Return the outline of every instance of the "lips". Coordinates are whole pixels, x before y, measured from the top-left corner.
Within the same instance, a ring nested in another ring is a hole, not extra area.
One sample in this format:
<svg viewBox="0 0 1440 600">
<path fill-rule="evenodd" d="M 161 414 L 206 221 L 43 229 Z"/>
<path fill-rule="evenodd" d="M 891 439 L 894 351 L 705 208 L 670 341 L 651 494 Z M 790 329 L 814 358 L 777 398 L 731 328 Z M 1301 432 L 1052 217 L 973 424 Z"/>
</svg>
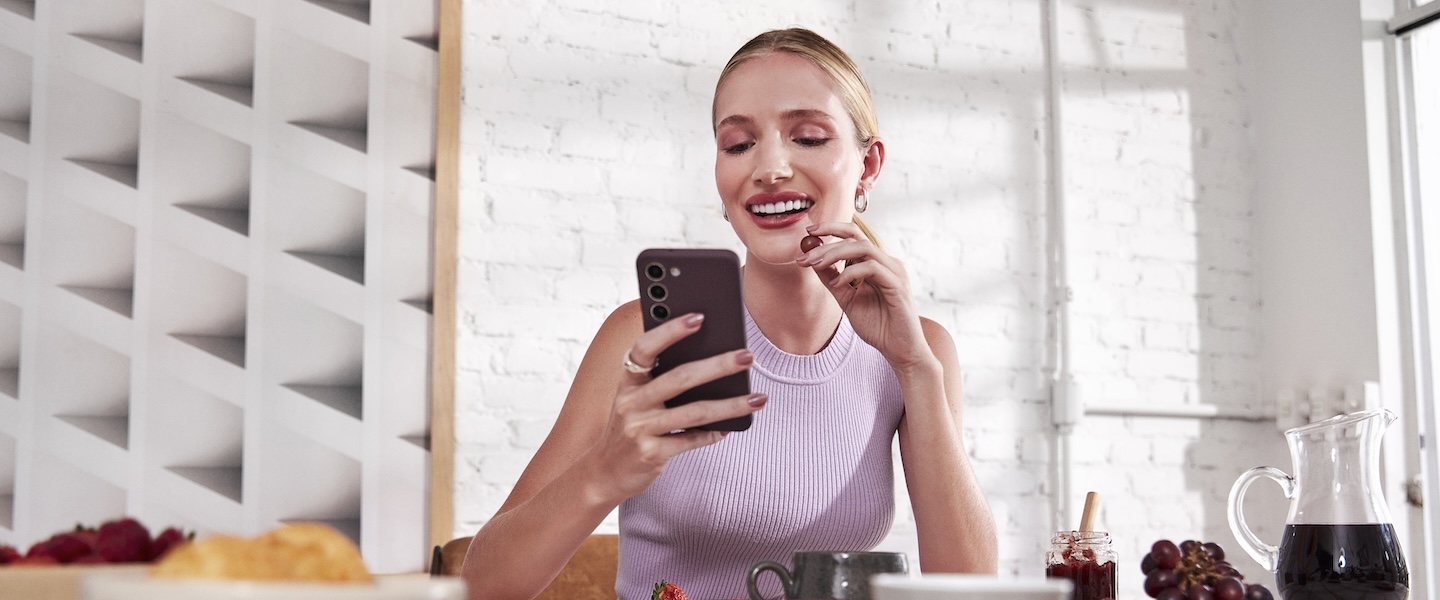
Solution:
<svg viewBox="0 0 1440 600">
<path fill-rule="evenodd" d="M 814 201 L 802 193 L 790 191 L 758 193 L 746 200 L 745 208 L 755 222 L 762 228 L 784 228 L 796 222 L 814 205 Z"/>
</svg>

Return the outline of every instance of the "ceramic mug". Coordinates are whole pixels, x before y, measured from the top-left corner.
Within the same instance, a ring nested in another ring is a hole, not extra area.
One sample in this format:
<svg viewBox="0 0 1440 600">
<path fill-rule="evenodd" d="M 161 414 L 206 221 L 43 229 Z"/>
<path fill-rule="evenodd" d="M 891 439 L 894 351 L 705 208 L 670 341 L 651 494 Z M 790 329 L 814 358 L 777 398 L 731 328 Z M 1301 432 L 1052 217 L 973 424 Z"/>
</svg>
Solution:
<svg viewBox="0 0 1440 600">
<path fill-rule="evenodd" d="M 750 600 L 763 600 L 757 585 L 758 578 L 764 571 L 770 571 L 779 577 L 787 600 L 871 600 L 870 579 L 874 575 L 886 573 L 908 574 L 908 564 L 905 554 L 886 552 L 833 552 L 811 551 L 794 553 L 792 562 L 793 570 L 773 561 L 764 561 L 753 566 L 747 576 L 747 588 Z"/>
</svg>

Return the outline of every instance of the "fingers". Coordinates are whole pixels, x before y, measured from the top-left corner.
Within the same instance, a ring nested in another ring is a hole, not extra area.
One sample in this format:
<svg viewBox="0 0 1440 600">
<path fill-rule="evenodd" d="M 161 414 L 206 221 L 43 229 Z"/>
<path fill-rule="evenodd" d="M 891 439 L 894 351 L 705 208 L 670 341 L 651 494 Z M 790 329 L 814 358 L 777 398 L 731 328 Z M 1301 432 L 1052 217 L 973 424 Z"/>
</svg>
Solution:
<svg viewBox="0 0 1440 600">
<path fill-rule="evenodd" d="M 859 228 L 852 223 L 824 223 L 811 226 L 806 230 L 814 236 L 832 236 L 840 239 L 823 244 L 801 253 L 796 259 L 797 263 L 813 267 L 827 267 L 843 260 L 851 264 L 867 260 L 886 260 L 890 258 L 870 241 Z"/>
<path fill-rule="evenodd" d="M 748 369 L 754 360 L 754 355 L 747 349 L 739 349 L 676 366 L 652 380 L 624 389 L 617 399 L 616 408 L 618 412 L 629 412 L 663 408 L 664 402 L 693 387 Z"/>
<path fill-rule="evenodd" d="M 667 433 L 684 430 L 688 431 L 708 424 L 753 414 L 763 408 L 768 401 L 768 396 L 762 393 L 746 395 L 723 399 L 698 401 L 655 412 L 652 423 L 657 431 Z"/>
<path fill-rule="evenodd" d="M 830 235 L 841 239 L 814 248 L 798 256 L 796 260 L 799 265 L 811 267 L 828 287 L 835 288 L 845 285 L 854 288 L 859 281 L 865 280 L 882 288 L 900 289 L 904 287 L 903 266 L 900 262 L 879 249 L 853 223 L 825 223 L 808 228 L 811 234 L 818 235 Z"/>
<path fill-rule="evenodd" d="M 642 384 L 650 379 L 649 369 L 654 367 L 660 353 L 675 343 L 699 330 L 703 323 L 704 315 L 697 313 L 691 313 L 668 321 L 640 335 L 632 346 L 627 355 L 630 363 L 643 370 L 632 370 L 629 365 L 624 365 L 626 373 L 625 381 L 634 385 Z"/>
</svg>

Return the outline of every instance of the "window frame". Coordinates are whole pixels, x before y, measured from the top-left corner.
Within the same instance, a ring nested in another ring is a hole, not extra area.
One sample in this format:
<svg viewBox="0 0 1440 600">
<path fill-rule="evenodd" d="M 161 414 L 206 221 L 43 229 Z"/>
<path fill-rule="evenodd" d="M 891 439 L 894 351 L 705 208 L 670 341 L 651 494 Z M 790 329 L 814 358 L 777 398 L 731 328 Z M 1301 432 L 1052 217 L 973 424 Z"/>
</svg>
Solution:
<svg viewBox="0 0 1440 600">
<path fill-rule="evenodd" d="M 1440 265 L 1428 265 L 1426 255 L 1427 240 L 1431 246 L 1440 245 L 1440 238 L 1425 239 L 1425 215 L 1422 192 L 1435 197 L 1431 205 L 1440 205 L 1440 190 L 1422 190 L 1420 184 L 1415 73 L 1412 57 L 1413 34 L 1423 28 L 1428 32 L 1440 31 L 1440 0 L 1417 5 L 1411 0 L 1397 0 L 1395 16 L 1386 23 L 1393 71 L 1391 105 L 1394 112 L 1393 129 L 1397 212 L 1402 217 L 1398 226 L 1399 242 L 1402 253 L 1398 276 L 1403 287 L 1402 294 L 1407 396 L 1419 439 L 1418 463 L 1421 474 L 1422 498 L 1432 503 L 1440 501 L 1440 428 L 1440 412 L 1434 402 L 1440 381 L 1440 290 L 1440 278 L 1428 282 L 1426 275 L 1432 268 L 1440 272 Z M 1418 554 L 1422 564 L 1411 563 L 1411 574 L 1440 574 L 1440 512 L 1432 508 L 1423 511 L 1424 550 Z M 1428 596 L 1433 599 L 1439 582 L 1426 580 Z M 1440 213 L 1432 208 L 1430 219 L 1440 219 Z"/>
</svg>

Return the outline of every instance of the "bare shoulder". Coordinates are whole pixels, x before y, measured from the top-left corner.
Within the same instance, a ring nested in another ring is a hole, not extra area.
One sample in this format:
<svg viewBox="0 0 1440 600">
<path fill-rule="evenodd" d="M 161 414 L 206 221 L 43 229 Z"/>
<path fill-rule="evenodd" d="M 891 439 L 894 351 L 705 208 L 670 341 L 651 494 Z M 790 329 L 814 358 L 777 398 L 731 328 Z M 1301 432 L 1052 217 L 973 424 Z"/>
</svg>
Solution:
<svg viewBox="0 0 1440 600">
<path fill-rule="evenodd" d="M 618 344 L 621 349 L 628 348 L 643 331 L 643 323 L 638 298 L 620 305 L 611 312 L 602 324 L 591 344 L 592 352 L 597 346 L 610 346 Z"/>
<path fill-rule="evenodd" d="M 624 352 L 630 348 L 644 330 L 638 299 L 621 304 L 610 313 L 599 328 L 585 353 L 577 373 L 577 381 L 585 381 L 595 383 L 618 384 L 619 376 L 615 369 L 609 368 L 620 364 Z M 576 395 L 572 387 L 572 398 Z"/>
<path fill-rule="evenodd" d="M 920 317 L 923 333 L 931 349 L 948 367 L 956 362 L 957 353 L 953 338 L 945 327 L 939 323 L 926 317 Z"/>
<path fill-rule="evenodd" d="M 944 326 L 928 318 L 921 317 L 922 331 L 932 352 L 940 363 L 943 373 L 946 396 L 951 406 L 957 425 L 961 423 L 962 381 L 962 372 L 959 362 L 959 356 L 953 339 Z"/>
</svg>

